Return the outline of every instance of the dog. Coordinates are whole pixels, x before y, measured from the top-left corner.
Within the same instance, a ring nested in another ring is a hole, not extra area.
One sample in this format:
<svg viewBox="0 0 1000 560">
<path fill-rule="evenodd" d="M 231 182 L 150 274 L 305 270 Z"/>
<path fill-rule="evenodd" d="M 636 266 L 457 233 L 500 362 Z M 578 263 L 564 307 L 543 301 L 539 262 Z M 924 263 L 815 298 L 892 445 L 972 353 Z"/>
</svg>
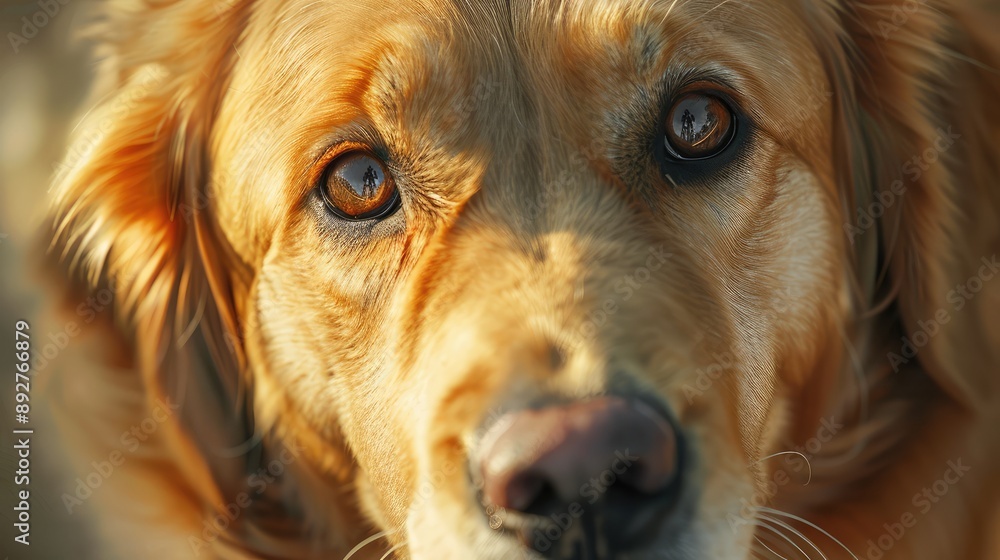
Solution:
<svg viewBox="0 0 1000 560">
<path fill-rule="evenodd" d="M 969 0 L 770 0 L 500 1 L 108 0 L 89 35 L 100 61 L 93 102 L 54 181 L 51 247 L 77 297 L 104 293 L 109 308 L 88 327 L 103 352 L 92 371 L 50 380 L 64 392 L 62 432 L 85 466 L 111 456 L 120 467 L 88 501 L 70 493 L 65 503 L 95 513 L 103 557 L 399 559 L 997 559 L 1000 356 L 998 306 L 1000 75 L 997 5 Z"/>
</svg>

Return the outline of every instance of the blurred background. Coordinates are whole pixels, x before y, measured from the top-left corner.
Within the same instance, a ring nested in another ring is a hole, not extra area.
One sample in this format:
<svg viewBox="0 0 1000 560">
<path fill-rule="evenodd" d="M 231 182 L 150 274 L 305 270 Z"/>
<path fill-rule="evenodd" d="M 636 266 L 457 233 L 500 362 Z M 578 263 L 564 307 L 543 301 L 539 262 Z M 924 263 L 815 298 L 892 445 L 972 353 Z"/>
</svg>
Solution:
<svg viewBox="0 0 1000 560">
<path fill-rule="evenodd" d="M 73 492 L 73 482 L 55 474 L 62 460 L 46 407 L 44 381 L 39 377 L 32 383 L 30 427 L 35 430 L 31 441 L 30 492 L 30 546 L 14 543 L 16 492 L 14 480 L 18 459 L 14 446 L 15 413 L 14 406 L 14 324 L 24 318 L 31 324 L 35 351 L 47 335 L 43 318 L 51 310 L 53 298 L 38 271 L 40 252 L 45 251 L 40 236 L 50 178 L 66 147 L 65 138 L 83 115 L 92 72 L 87 45 L 74 39 L 75 31 L 87 20 L 88 0 L 0 0 L 0 213 L 0 435 L 0 556 L 10 559 L 95 558 L 89 553 L 87 517 L 85 509 L 69 514 L 60 496 Z"/>
</svg>

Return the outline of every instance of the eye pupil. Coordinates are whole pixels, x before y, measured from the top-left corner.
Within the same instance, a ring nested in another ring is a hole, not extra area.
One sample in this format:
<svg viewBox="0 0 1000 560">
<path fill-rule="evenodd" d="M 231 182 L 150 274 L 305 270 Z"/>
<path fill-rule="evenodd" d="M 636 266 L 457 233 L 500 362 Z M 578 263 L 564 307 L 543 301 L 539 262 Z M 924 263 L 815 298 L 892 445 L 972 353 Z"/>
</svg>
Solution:
<svg viewBox="0 0 1000 560">
<path fill-rule="evenodd" d="M 324 179 L 323 190 L 324 198 L 333 211 L 342 217 L 355 220 L 384 217 L 394 210 L 398 202 L 398 197 L 395 185 L 382 163 L 369 154 L 361 152 L 354 152 L 339 157 L 332 163 Z"/>
<path fill-rule="evenodd" d="M 665 145 L 670 153 L 677 159 L 704 159 L 720 153 L 728 144 L 734 128 L 732 111 L 721 100 L 714 96 L 703 93 L 689 93 L 676 100 L 669 113 L 666 125 Z"/>
</svg>

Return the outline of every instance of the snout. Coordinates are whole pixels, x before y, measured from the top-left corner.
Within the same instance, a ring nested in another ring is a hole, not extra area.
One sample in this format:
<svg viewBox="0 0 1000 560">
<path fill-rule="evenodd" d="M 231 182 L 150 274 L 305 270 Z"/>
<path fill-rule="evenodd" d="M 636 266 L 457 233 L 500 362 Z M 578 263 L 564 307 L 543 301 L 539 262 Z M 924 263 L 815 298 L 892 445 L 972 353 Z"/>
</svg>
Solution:
<svg viewBox="0 0 1000 560">
<path fill-rule="evenodd" d="M 666 415 L 643 400 L 614 396 L 513 412 L 500 417 L 484 434 L 473 469 L 481 476 L 485 501 L 506 509 L 505 529 L 517 535 L 525 545 L 551 559 L 603 557 L 598 551 L 613 553 L 636 549 L 653 536 L 673 511 L 680 490 L 682 469 L 680 435 Z"/>
</svg>

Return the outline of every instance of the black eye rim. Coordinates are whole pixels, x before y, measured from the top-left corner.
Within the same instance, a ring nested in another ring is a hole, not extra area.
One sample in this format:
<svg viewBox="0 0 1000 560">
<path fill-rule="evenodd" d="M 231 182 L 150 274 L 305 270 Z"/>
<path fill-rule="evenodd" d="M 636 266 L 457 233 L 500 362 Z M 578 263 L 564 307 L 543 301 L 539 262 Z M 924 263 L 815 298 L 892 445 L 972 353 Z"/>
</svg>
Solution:
<svg viewBox="0 0 1000 560">
<path fill-rule="evenodd" d="M 362 148 L 351 148 L 339 153 L 328 162 L 320 175 L 316 187 L 327 210 L 339 219 L 351 222 L 377 221 L 387 218 L 400 209 L 402 200 L 399 189 L 391 171 L 383 159 L 370 150 Z M 359 155 L 368 157 L 379 163 L 379 164 L 387 180 L 391 181 L 393 190 L 391 198 L 373 211 L 354 216 L 345 212 L 332 201 L 326 188 L 331 175 L 335 172 L 339 164 L 351 157 Z"/>
<path fill-rule="evenodd" d="M 676 163 L 695 162 L 702 162 L 716 158 L 728 151 L 734 144 L 742 118 L 741 114 L 734 106 L 729 97 L 722 92 L 711 88 L 700 87 L 681 91 L 674 95 L 666 105 L 666 109 L 660 121 L 664 127 L 660 141 L 666 156 Z M 689 157 L 680 155 L 670 141 L 669 135 L 665 128 L 667 124 L 667 120 L 676 104 L 687 95 L 698 94 L 713 98 L 723 105 L 730 113 L 731 124 L 724 141 L 717 150 L 709 155 L 698 157 Z"/>
</svg>

